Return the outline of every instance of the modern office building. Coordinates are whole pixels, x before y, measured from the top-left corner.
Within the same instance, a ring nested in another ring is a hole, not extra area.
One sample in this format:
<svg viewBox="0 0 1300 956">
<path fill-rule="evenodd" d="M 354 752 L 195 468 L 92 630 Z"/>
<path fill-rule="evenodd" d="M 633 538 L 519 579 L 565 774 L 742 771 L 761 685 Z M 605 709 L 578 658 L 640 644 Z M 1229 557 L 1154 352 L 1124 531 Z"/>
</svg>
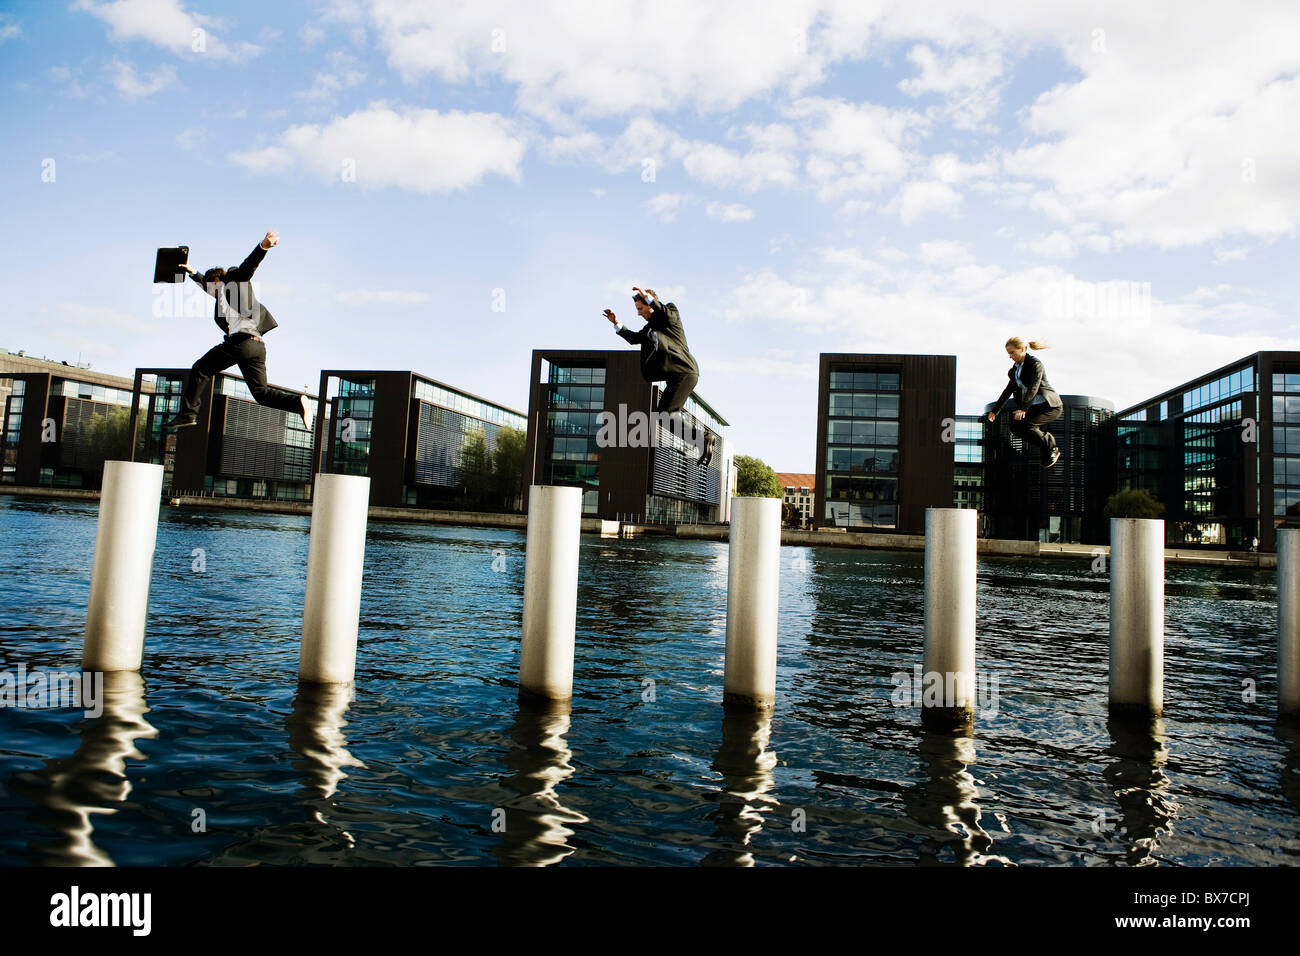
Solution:
<svg viewBox="0 0 1300 956">
<path fill-rule="evenodd" d="M 988 528 L 984 516 L 984 438 L 986 419 L 980 415 L 955 415 L 953 442 L 954 462 L 953 507 L 970 508 L 981 512 L 981 536 L 986 536 Z"/>
<path fill-rule="evenodd" d="M 650 414 L 658 388 L 641 379 L 639 353 L 633 350 L 534 350 L 531 367 L 525 485 L 569 485 L 583 488 L 583 515 L 602 519 L 680 523 L 729 521 L 733 457 L 723 431 L 728 424 L 697 392 L 685 403 L 685 418 L 699 429 L 699 443 L 675 433 Z M 714 437 L 713 459 L 706 465 L 700 464 L 705 433 Z"/>
<path fill-rule="evenodd" d="M 1171 545 L 1199 544 L 1238 548 L 1258 537 L 1261 550 L 1276 549 L 1276 528 L 1284 524 L 1300 525 L 1300 352 L 1265 351 L 1251 354 L 1119 412 L 1117 429 L 1118 481 L 1119 488 L 1144 488 L 1165 505 L 1166 539 Z"/>
<path fill-rule="evenodd" d="M 257 405 L 242 378 L 223 372 L 216 375 L 201 392 L 197 426 L 167 432 L 163 424 L 179 411 L 187 368 L 136 369 L 133 390 L 138 403 L 133 409 L 130 428 L 137 448 L 133 459 L 164 465 L 164 489 L 169 493 L 280 500 L 309 500 L 312 480 L 312 434 L 295 414 Z M 311 419 L 316 413 L 316 397 L 308 395 Z"/>
<path fill-rule="evenodd" d="M 116 414 L 125 421 L 134 406 L 131 380 L 91 370 L 88 365 L 75 365 L 30 357 L 24 354 L 4 352 L 0 354 L 0 411 L 3 415 L 0 436 L 0 482 L 20 486 L 98 487 L 104 458 L 127 454 L 127 448 L 107 448 L 103 443 L 106 432 L 101 430 Z M 127 429 L 119 427 L 116 434 L 125 445 Z"/>
<path fill-rule="evenodd" d="M 1062 454 L 1052 469 L 1044 469 L 1039 449 L 1026 450 L 1023 440 L 1012 433 L 1011 426 L 1016 405 L 1013 398 L 994 423 L 985 425 L 984 458 L 984 510 L 990 535 L 998 538 L 1058 542 L 1106 544 L 1109 539 L 1108 520 L 1104 515 L 1105 504 L 1115 489 L 1114 456 L 1114 405 L 1105 399 L 1080 395 L 1062 395 L 1063 414 L 1044 428 L 1053 435 Z M 994 409 L 995 402 L 985 406 L 985 415 Z"/>
<path fill-rule="evenodd" d="M 824 353 L 820 356 L 814 526 L 923 534 L 926 507 L 952 507 L 954 490 L 954 453 L 950 436 L 944 436 L 955 418 L 955 356 Z"/>
<path fill-rule="evenodd" d="M 503 428 L 526 432 L 528 419 L 520 412 L 410 371 L 353 370 L 326 369 L 321 372 L 319 390 L 325 413 L 316 423 L 314 443 L 320 472 L 370 476 L 371 505 L 506 511 L 523 510 L 523 434 L 510 437 L 519 447 L 513 457 L 504 453 L 513 446 L 497 443 Z"/>
<path fill-rule="evenodd" d="M 792 505 L 800 516 L 796 525 L 800 528 L 808 528 L 811 524 L 814 506 L 815 475 L 804 473 L 777 473 L 777 477 L 782 487 L 784 504 Z"/>
</svg>

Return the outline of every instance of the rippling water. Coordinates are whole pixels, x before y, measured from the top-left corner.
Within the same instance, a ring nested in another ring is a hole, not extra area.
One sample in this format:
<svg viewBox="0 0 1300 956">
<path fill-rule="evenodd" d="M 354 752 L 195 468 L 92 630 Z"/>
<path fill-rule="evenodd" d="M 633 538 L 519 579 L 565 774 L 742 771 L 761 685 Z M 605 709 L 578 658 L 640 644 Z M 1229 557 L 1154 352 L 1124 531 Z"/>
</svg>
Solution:
<svg viewBox="0 0 1300 956">
<path fill-rule="evenodd" d="M 726 596 L 726 543 L 582 538 L 574 707 L 565 716 L 528 711 L 515 701 L 525 539 L 518 531 L 372 523 L 368 532 L 356 692 L 298 688 L 296 673 L 310 519 L 305 517 L 164 509 L 159 528 L 143 675 L 110 675 L 104 716 L 86 719 L 79 710 L 0 710 L 0 864 L 750 864 L 1128 865 L 1295 864 L 1300 858 L 1300 736 L 1275 723 L 1274 574 L 1236 569 L 1168 568 L 1165 717 L 1148 728 L 1107 721 L 1107 581 L 1082 562 L 980 561 L 978 669 L 997 678 L 996 712 L 978 717 L 972 737 L 922 731 L 917 708 L 893 704 L 894 673 L 909 673 L 921 657 L 921 555 L 783 548 L 777 711 L 769 722 L 721 713 Z M 96 505 L 0 497 L 0 670 L 78 668 L 95 532 Z M 191 570 L 200 547 L 207 570 Z"/>
</svg>

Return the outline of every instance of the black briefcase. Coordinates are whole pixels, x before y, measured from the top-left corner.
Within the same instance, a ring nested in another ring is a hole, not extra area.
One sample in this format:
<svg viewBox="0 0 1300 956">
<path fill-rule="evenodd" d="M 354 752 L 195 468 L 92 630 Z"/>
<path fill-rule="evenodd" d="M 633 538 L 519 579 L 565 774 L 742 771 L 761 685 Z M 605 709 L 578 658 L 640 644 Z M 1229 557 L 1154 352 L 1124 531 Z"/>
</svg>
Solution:
<svg viewBox="0 0 1300 956">
<path fill-rule="evenodd" d="M 183 282 L 187 275 L 187 271 L 182 267 L 188 262 L 188 254 L 189 250 L 187 245 L 173 248 L 158 248 L 153 283 L 170 283 Z"/>
</svg>

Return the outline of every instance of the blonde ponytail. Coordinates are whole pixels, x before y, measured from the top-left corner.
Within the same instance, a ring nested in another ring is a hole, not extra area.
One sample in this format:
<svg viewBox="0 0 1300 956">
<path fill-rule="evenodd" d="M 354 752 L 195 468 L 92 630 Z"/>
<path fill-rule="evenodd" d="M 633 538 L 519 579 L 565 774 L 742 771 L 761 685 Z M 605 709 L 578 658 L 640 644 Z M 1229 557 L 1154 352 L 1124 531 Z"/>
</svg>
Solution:
<svg viewBox="0 0 1300 956">
<path fill-rule="evenodd" d="M 1027 343 L 1023 338 L 1017 337 L 1012 337 L 1007 340 L 1004 347 L 1022 350 L 1027 348 L 1031 350 L 1037 351 L 1050 348 L 1048 344 L 1032 340 Z"/>
</svg>

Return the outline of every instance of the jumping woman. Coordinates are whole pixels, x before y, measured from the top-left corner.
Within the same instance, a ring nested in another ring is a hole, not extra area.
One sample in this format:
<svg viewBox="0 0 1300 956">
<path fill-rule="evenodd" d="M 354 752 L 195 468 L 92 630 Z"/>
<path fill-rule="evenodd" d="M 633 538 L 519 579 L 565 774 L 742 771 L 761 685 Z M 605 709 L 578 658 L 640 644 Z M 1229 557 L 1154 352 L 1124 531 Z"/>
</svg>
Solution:
<svg viewBox="0 0 1300 956">
<path fill-rule="evenodd" d="M 992 423 L 1010 398 L 1015 397 L 1017 405 L 1011 430 L 1025 441 L 1038 445 L 1042 451 L 1044 468 L 1050 468 L 1058 462 L 1061 453 L 1052 434 L 1041 427 L 1059 418 L 1063 410 L 1060 396 L 1047 380 L 1043 363 L 1036 356 L 1029 354 L 1029 348 L 1037 351 L 1050 347 L 1044 343 L 1012 337 L 1005 344 L 1006 352 L 1014 364 L 1008 373 L 1009 382 L 1001 394 L 993 411 L 988 414 L 988 421 Z"/>
</svg>

